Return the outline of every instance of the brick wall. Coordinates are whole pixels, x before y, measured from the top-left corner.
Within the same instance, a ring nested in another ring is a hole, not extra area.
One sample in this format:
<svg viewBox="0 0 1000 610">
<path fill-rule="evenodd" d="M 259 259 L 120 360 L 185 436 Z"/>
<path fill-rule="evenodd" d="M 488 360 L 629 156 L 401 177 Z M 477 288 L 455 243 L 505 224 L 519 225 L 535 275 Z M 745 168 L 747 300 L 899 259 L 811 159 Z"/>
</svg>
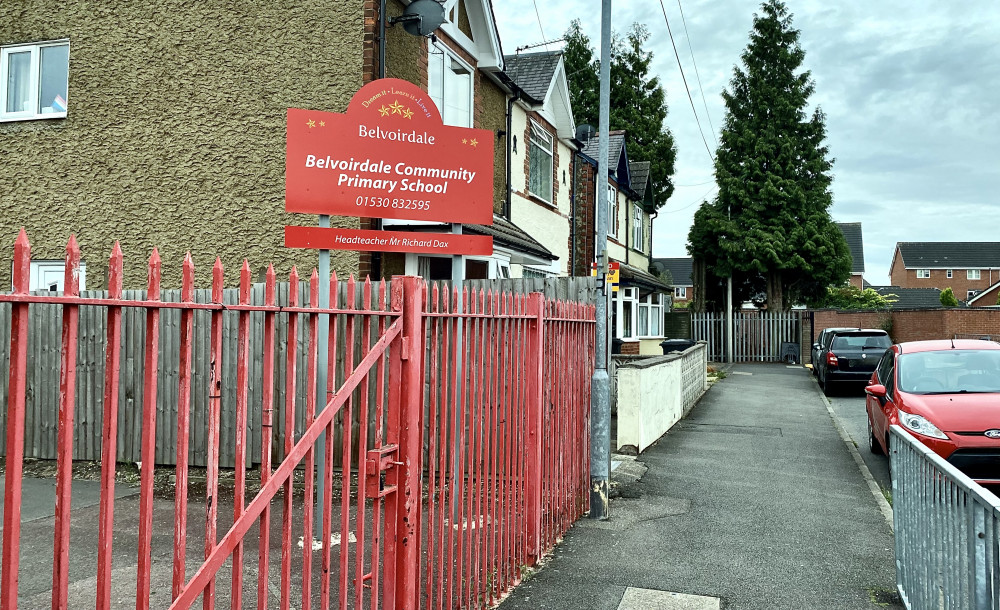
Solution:
<svg viewBox="0 0 1000 610">
<path fill-rule="evenodd" d="M 821 329 L 833 327 L 881 328 L 888 315 L 892 322 L 891 337 L 897 342 L 953 338 L 955 334 L 964 335 L 985 335 L 1000 336 L 1000 310 L 990 309 L 935 309 L 931 310 L 901 310 L 889 312 L 820 310 L 812 312 L 812 326 L 809 315 L 803 316 L 803 362 L 809 362 L 811 353 L 809 346 Z"/>
</svg>

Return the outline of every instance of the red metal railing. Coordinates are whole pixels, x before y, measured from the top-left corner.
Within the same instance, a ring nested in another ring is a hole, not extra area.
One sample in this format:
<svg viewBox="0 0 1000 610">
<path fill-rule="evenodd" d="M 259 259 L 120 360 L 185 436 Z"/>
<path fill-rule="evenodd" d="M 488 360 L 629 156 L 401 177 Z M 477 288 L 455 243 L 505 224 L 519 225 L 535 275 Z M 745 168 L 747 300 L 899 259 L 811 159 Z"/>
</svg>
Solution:
<svg viewBox="0 0 1000 610">
<path fill-rule="evenodd" d="M 422 607 L 429 608 L 467 608 L 492 606 L 522 579 L 522 568 L 533 565 L 589 506 L 589 422 L 590 382 L 594 365 L 595 309 L 589 306 L 544 300 L 542 294 L 514 295 L 489 292 L 441 291 L 433 286 L 425 310 L 427 408 L 426 525 L 423 541 Z"/>
<path fill-rule="evenodd" d="M 430 608 L 481 607 L 499 600 L 588 507 L 588 417 L 595 328 L 593 307 L 548 301 L 542 297 L 476 292 L 444 293 L 416 278 L 395 278 L 387 304 L 387 286 L 348 280 L 344 304 L 333 276 L 329 307 L 319 308 L 319 278 L 314 271 L 309 281 L 309 306 L 299 306 L 297 272 L 290 273 L 287 306 L 277 305 L 275 272 L 267 269 L 263 305 L 251 305 L 250 265 L 241 266 L 238 303 L 224 305 L 222 264 L 213 266 L 211 303 L 194 303 L 194 262 L 185 258 L 180 302 L 161 301 L 159 255 L 152 252 L 145 300 L 122 299 L 122 252 L 116 245 L 110 258 L 108 298 L 79 297 L 80 250 L 70 238 L 63 295 L 29 295 L 30 246 L 23 230 L 15 243 L 14 290 L 0 299 L 12 305 L 0 608 L 34 605 L 47 594 L 53 608 L 121 606 L 122 571 L 135 573 L 134 607 L 189 608 L 200 598 L 202 606 L 306 608 Z M 60 304 L 63 315 L 51 590 L 38 584 L 44 553 L 21 553 L 21 505 L 30 307 L 34 304 Z M 80 307 L 103 307 L 107 312 L 101 477 L 95 551 L 70 546 L 74 420 Z M 123 309 L 145 310 L 139 503 L 115 496 Z M 180 309 L 176 422 L 176 484 L 169 500 L 154 487 L 158 380 L 162 311 Z M 192 394 L 207 392 L 205 501 L 190 504 L 189 448 Z M 305 354 L 306 388 L 317 387 L 319 317 L 331 316 L 325 406 L 309 391 L 304 405 L 296 405 L 299 359 Z M 71 574 L 71 558 L 93 557 L 97 567 L 94 598 L 80 600 L 69 582 L 94 575 Z M 314 550 L 316 451 L 331 500 Z M 116 507 L 124 503 L 124 517 L 138 512 L 136 547 L 115 546 Z M 221 484 L 220 444 L 233 443 L 236 457 L 231 488 Z M 211 328 L 207 345 L 195 343 L 193 327 L 196 311 L 208 311 Z M 249 367 L 257 362 L 262 368 L 259 402 L 250 401 Z M 211 377 L 206 385 L 193 382 L 193 361 L 206 355 Z M 248 473 L 248 442 L 260 434 L 261 463 Z M 262 322 L 263 342 L 251 348 L 251 318 Z M 237 359 L 235 381 L 223 375 L 223 356 Z M 273 446 L 275 421 L 283 421 L 284 445 Z M 256 561 L 245 561 L 245 543 L 257 539 Z M 223 396 L 235 396 L 235 413 L 222 413 Z M 235 341 L 225 336 L 225 318 L 235 317 Z M 32 575 L 31 591 L 18 591 L 21 573 Z M 222 437 L 222 419 L 236 422 L 231 438 Z M 219 509 L 220 500 L 231 495 L 232 511 Z M 297 532 L 301 532 L 302 553 L 293 550 Z M 169 563 L 169 575 L 156 569 Z"/>
</svg>

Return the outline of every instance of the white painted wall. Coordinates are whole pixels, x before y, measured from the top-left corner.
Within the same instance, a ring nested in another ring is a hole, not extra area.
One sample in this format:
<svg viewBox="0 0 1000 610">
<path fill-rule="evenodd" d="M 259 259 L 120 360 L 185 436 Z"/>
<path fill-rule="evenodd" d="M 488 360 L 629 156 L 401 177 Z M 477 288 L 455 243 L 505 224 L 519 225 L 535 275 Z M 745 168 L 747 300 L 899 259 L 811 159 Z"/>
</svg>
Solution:
<svg viewBox="0 0 1000 610">
<path fill-rule="evenodd" d="M 628 364 L 617 367 L 617 447 L 634 446 L 641 452 L 657 440 L 685 415 L 685 406 L 688 410 L 694 404 L 684 405 L 685 390 L 682 374 L 686 360 L 693 359 L 688 365 L 695 365 L 701 374 L 687 381 L 693 385 L 694 395 L 700 396 L 707 387 L 706 346 L 702 342 L 679 355 L 669 355 Z M 686 394 L 691 395 L 691 387 Z"/>
</svg>

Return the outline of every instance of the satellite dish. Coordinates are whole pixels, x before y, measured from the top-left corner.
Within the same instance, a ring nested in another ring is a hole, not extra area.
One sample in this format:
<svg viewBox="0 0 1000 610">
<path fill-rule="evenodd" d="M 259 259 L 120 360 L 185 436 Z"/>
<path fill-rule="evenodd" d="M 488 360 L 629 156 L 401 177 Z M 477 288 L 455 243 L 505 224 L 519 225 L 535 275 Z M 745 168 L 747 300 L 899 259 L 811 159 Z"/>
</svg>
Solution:
<svg viewBox="0 0 1000 610">
<path fill-rule="evenodd" d="M 435 0 L 414 0 L 405 9 L 402 17 L 398 19 L 402 24 L 405 31 L 411 35 L 425 37 L 430 35 L 441 26 L 445 19 L 445 12 L 443 6 Z"/>
<path fill-rule="evenodd" d="M 579 124 L 576 129 L 576 139 L 581 142 L 585 142 L 592 138 L 596 132 L 594 127 L 588 124 Z"/>
</svg>

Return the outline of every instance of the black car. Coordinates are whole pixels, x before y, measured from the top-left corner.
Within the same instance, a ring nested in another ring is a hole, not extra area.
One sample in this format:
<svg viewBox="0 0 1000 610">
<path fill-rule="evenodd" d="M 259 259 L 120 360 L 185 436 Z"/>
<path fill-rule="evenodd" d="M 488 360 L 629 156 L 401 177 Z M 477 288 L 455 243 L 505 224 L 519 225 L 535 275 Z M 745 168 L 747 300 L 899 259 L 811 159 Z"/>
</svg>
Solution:
<svg viewBox="0 0 1000 610">
<path fill-rule="evenodd" d="M 854 330 L 854 328 L 844 327 L 833 327 L 823 329 L 820 333 L 815 343 L 813 343 L 811 353 L 812 371 L 813 375 L 818 375 L 818 363 L 821 359 L 823 350 L 827 349 L 829 346 L 834 334 L 841 331 Z"/>
<path fill-rule="evenodd" d="M 827 396 L 831 395 L 835 384 L 853 383 L 862 386 L 869 380 L 885 350 L 891 347 L 892 343 L 886 331 L 875 329 L 851 329 L 834 332 L 828 346 L 821 350 L 819 358 L 814 364 L 820 384 Z"/>
</svg>

